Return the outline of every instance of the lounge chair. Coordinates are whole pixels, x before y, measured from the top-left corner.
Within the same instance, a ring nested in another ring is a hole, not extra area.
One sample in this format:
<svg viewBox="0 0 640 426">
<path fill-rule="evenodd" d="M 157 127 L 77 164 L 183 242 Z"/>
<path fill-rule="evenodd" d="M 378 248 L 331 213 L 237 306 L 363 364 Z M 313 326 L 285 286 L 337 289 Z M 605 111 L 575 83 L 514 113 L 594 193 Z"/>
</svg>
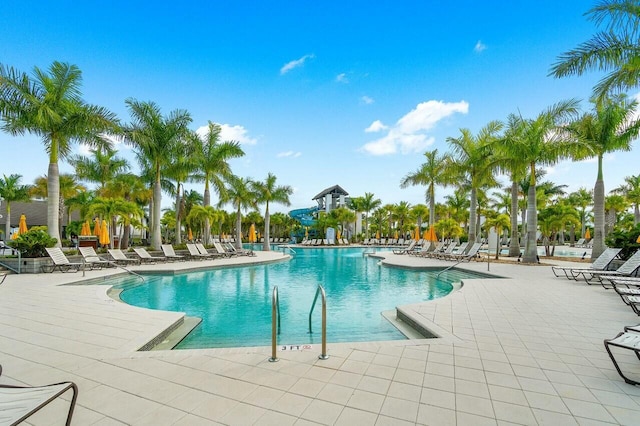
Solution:
<svg viewBox="0 0 640 426">
<path fill-rule="evenodd" d="M 589 285 L 596 282 L 601 284 L 606 288 L 611 288 L 611 279 L 618 277 L 630 277 L 636 274 L 640 267 L 640 250 L 638 250 L 616 270 L 594 271 L 581 271 L 576 273 L 576 277 L 581 274 Z"/>
<path fill-rule="evenodd" d="M 617 256 L 621 250 L 620 248 L 608 248 L 591 264 L 590 268 L 568 267 L 562 267 L 552 266 L 552 271 L 557 278 L 563 276 L 558 272 L 562 272 L 567 279 L 577 280 L 577 277 L 585 271 L 589 272 L 592 271 L 600 271 L 608 269 L 611 263 Z"/>
<path fill-rule="evenodd" d="M 394 254 L 398 254 L 403 255 L 408 253 L 414 250 L 415 247 L 417 243 L 414 239 L 406 248 L 400 249 L 394 249 L 393 252 Z"/>
<path fill-rule="evenodd" d="M 127 257 L 125 253 L 120 249 L 107 249 L 108 253 L 116 264 L 125 265 L 134 264 L 132 265 L 137 265 L 141 264 L 141 260 Z"/>
<path fill-rule="evenodd" d="M 63 252 L 60 247 L 54 247 L 52 248 L 45 248 L 45 249 L 52 260 L 54 265 L 43 265 L 42 268 L 43 272 L 53 272 L 57 269 L 63 272 L 76 272 L 84 268 L 84 263 L 71 263 Z"/>
<path fill-rule="evenodd" d="M 228 253 L 234 254 L 240 256 L 256 256 L 255 252 L 253 250 L 247 249 L 238 249 L 231 244 L 230 243 L 226 243 L 223 245 L 223 249 Z"/>
<path fill-rule="evenodd" d="M 78 394 L 78 389 L 74 382 L 64 382 L 60 383 L 42 386 L 28 387 L 24 386 L 0 385 L 0 424 L 14 426 L 20 424 L 54 400 L 71 389 L 73 393 L 65 425 L 70 426 Z M 2 372 L 2 368 L 0 365 L 0 376 Z"/>
<path fill-rule="evenodd" d="M 1 284 L 5 281 L 6 277 L 9 274 L 6 272 L 1 272 L 0 275 L 0 284 Z"/>
<path fill-rule="evenodd" d="M 227 257 L 227 253 L 223 250 L 222 249 L 222 253 L 218 252 L 216 248 L 216 252 L 212 253 L 208 251 L 202 243 L 196 243 L 195 245 L 199 252 L 202 254 L 211 256 L 213 258 L 223 257 Z"/>
<path fill-rule="evenodd" d="M 103 259 L 98 255 L 93 247 L 89 246 L 90 247 L 79 247 L 79 250 L 84 259 L 85 265 L 87 265 L 92 269 L 100 269 L 104 266 L 105 267 L 115 266 L 114 262 L 107 260 Z"/>
<path fill-rule="evenodd" d="M 585 238 L 580 238 L 579 240 L 575 242 L 574 247 L 583 247 L 585 243 Z"/>
<path fill-rule="evenodd" d="M 346 238 L 342 238 L 342 244 L 345 245 L 349 245 L 350 243 L 348 239 Z"/>
<path fill-rule="evenodd" d="M 134 248 L 134 252 L 140 257 L 141 262 L 150 263 L 163 262 L 167 260 L 167 258 L 163 256 L 153 256 L 147 252 L 145 248 L 141 247 L 137 247 L 139 248 Z"/>
<path fill-rule="evenodd" d="M 629 378 L 623 374 L 611 350 L 610 346 L 633 351 L 637 358 L 640 360 L 640 334 L 631 329 L 633 327 L 625 327 L 625 331 L 620 333 L 612 339 L 608 339 L 604 340 L 604 346 L 616 369 L 619 374 L 624 380 L 628 384 L 636 385 L 640 384 L 640 382 Z"/>
<path fill-rule="evenodd" d="M 213 242 L 214 250 L 215 248 L 216 253 L 222 257 L 233 257 L 241 255 L 239 253 L 231 252 L 227 250 L 223 247 L 221 243 L 217 242 Z M 199 245 L 195 245 L 199 250 L 201 252 Z"/>
<path fill-rule="evenodd" d="M 212 259 L 214 256 L 208 253 L 204 254 L 199 251 L 195 244 L 191 244 L 189 243 L 186 245 L 189 252 L 189 256 L 193 259 Z"/>
<path fill-rule="evenodd" d="M 458 248 L 457 247 L 457 243 L 453 242 L 449 244 L 445 250 L 441 252 L 435 253 L 432 257 L 439 259 L 446 259 L 449 255 L 453 255 L 454 253 L 454 249 Z"/>
<path fill-rule="evenodd" d="M 186 257 L 181 255 L 177 255 L 172 245 L 170 244 L 162 244 L 161 247 L 164 255 L 167 259 L 168 260 L 179 260 L 181 261 L 186 260 Z"/>
<path fill-rule="evenodd" d="M 448 255 L 446 260 L 451 260 L 459 262 L 468 262 L 477 257 L 482 244 L 483 243 L 479 242 L 473 244 L 467 253 L 456 254 L 454 253 Z"/>
</svg>

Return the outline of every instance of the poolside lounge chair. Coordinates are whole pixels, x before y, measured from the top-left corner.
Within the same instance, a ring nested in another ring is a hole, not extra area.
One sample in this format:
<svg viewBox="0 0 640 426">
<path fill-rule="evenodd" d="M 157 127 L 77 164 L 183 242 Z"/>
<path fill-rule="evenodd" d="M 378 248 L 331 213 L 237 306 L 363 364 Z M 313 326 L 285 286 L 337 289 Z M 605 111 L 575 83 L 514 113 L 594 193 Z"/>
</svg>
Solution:
<svg viewBox="0 0 640 426">
<path fill-rule="evenodd" d="M 395 254 L 399 254 L 401 255 L 406 254 L 414 250 L 415 247 L 417 243 L 414 239 L 406 248 L 400 249 L 394 249 L 393 252 Z"/>
<path fill-rule="evenodd" d="M 348 239 L 346 238 L 342 238 L 342 244 L 344 245 L 348 245 L 350 244 Z"/>
<path fill-rule="evenodd" d="M 78 389 L 74 382 L 63 382 L 54 384 L 34 387 L 6 385 L 0 385 L 0 424 L 14 426 L 20 424 L 54 400 L 71 389 L 73 393 L 65 425 L 70 426 L 78 394 Z M 0 365 L 0 375 L 3 369 Z"/>
<path fill-rule="evenodd" d="M 193 259 L 213 259 L 213 255 L 209 254 L 208 252 L 206 253 L 201 253 L 198 249 L 195 244 L 192 244 L 188 243 L 186 245 L 189 252 L 189 256 Z"/>
<path fill-rule="evenodd" d="M 79 250 L 84 259 L 85 265 L 87 265 L 92 269 L 100 269 L 104 266 L 105 267 L 115 266 L 114 262 L 100 258 L 93 247 L 89 246 L 90 247 L 79 247 Z"/>
<path fill-rule="evenodd" d="M 54 247 L 52 248 L 45 248 L 45 249 L 52 260 L 54 265 L 44 265 L 42 268 L 43 272 L 53 272 L 57 269 L 63 272 L 76 272 L 83 268 L 84 268 L 84 263 L 71 263 L 63 252 L 60 247 Z"/>
<path fill-rule="evenodd" d="M 624 380 L 628 384 L 636 385 L 640 384 L 638 381 L 631 379 L 624 375 L 620 368 L 620 367 L 611 350 L 610 346 L 633 351 L 637 358 L 640 360 L 640 334 L 633 331 L 631 327 L 625 327 L 625 331 L 620 333 L 612 339 L 608 339 L 604 340 L 604 346 L 616 369 L 619 374 Z"/>
<path fill-rule="evenodd" d="M 256 256 L 255 252 L 253 250 L 249 249 L 238 249 L 231 244 L 229 243 L 225 243 L 224 245 L 223 243 L 223 248 L 226 252 L 240 256 Z"/>
<path fill-rule="evenodd" d="M 223 247 L 221 243 L 217 242 L 213 242 L 214 248 L 217 254 L 218 254 L 222 257 L 232 257 L 239 256 L 239 254 L 234 252 L 231 252 L 227 250 Z M 196 246 L 199 250 L 201 252 L 200 248 L 197 244 Z"/>
<path fill-rule="evenodd" d="M 473 244 L 467 253 L 456 254 L 454 253 L 448 255 L 446 260 L 451 260 L 459 262 L 468 262 L 472 260 L 477 257 L 482 244 L 483 243 L 479 242 Z"/>
<path fill-rule="evenodd" d="M 580 238 L 579 240 L 575 242 L 574 247 L 583 247 L 583 246 L 585 243 L 585 238 Z"/>
<path fill-rule="evenodd" d="M 147 252 L 145 248 L 141 247 L 137 247 L 139 248 L 134 248 L 134 252 L 140 257 L 141 262 L 148 263 L 150 263 L 163 262 L 167 260 L 166 257 L 162 256 L 153 256 Z"/>
<path fill-rule="evenodd" d="M 588 270 L 576 272 L 576 277 L 582 275 L 588 284 L 598 283 L 602 284 L 605 288 L 611 288 L 611 279 L 617 277 L 629 277 L 637 274 L 640 267 L 640 250 L 638 250 L 616 270 L 608 271 L 588 271 Z"/>
<path fill-rule="evenodd" d="M 562 267 L 552 266 L 552 271 L 556 277 L 561 277 L 560 272 L 564 274 L 567 279 L 577 280 L 577 276 L 584 271 L 590 272 L 591 271 L 600 271 L 608 269 L 611 263 L 617 256 L 621 250 L 620 248 L 608 248 L 591 264 L 590 268 Z"/>
<path fill-rule="evenodd" d="M 127 257 L 125 253 L 120 249 L 108 249 L 107 251 L 115 263 L 122 265 L 122 264 L 127 265 L 131 264 L 138 265 L 141 263 L 141 260 Z"/>
<path fill-rule="evenodd" d="M 186 260 L 186 257 L 181 255 L 177 255 L 172 245 L 170 244 L 164 244 L 160 246 L 162 250 L 164 255 L 169 261 L 174 260 L 178 260 L 182 261 Z"/>
<path fill-rule="evenodd" d="M 454 254 L 454 249 L 458 248 L 457 247 L 457 244 L 455 242 L 451 242 L 444 251 L 436 253 L 434 253 L 432 257 L 439 259 L 444 259 L 448 257 L 450 255 Z"/>
<path fill-rule="evenodd" d="M 196 243 L 195 245 L 199 252 L 202 254 L 211 256 L 212 258 L 223 257 L 227 257 L 226 253 L 223 249 L 221 254 L 216 248 L 216 252 L 212 253 L 208 251 L 202 243 Z"/>
</svg>

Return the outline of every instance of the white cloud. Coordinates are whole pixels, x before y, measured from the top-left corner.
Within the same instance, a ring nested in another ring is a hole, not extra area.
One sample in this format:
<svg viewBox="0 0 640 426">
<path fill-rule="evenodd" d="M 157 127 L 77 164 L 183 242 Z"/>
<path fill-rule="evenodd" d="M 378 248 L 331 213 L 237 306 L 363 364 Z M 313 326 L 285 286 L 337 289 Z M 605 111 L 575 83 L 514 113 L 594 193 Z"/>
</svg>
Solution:
<svg viewBox="0 0 640 426">
<path fill-rule="evenodd" d="M 306 60 L 314 58 L 316 56 L 313 54 L 307 54 L 298 59 L 294 60 L 291 61 L 284 65 L 280 70 L 280 74 L 283 75 L 295 68 L 297 68 L 303 66 Z"/>
<path fill-rule="evenodd" d="M 286 152 L 282 152 L 277 154 L 276 157 L 279 158 L 297 158 L 301 156 L 302 154 L 301 152 L 287 151 Z"/>
<path fill-rule="evenodd" d="M 345 84 L 349 82 L 349 80 L 346 74 L 347 73 L 341 73 L 336 76 L 336 81 L 341 83 L 345 83 Z"/>
<path fill-rule="evenodd" d="M 388 129 L 388 126 L 384 125 L 380 120 L 375 120 L 371 125 L 364 130 L 364 131 L 369 133 L 372 132 L 377 132 Z"/>
<path fill-rule="evenodd" d="M 482 40 L 478 40 L 474 48 L 474 50 L 476 53 L 480 53 L 487 49 L 487 46 L 480 41 Z"/>
<path fill-rule="evenodd" d="M 376 101 L 374 99 L 368 96 L 363 96 L 362 95 L 361 100 L 364 104 L 370 105 L 368 104 L 372 104 Z"/>
<path fill-rule="evenodd" d="M 370 154 L 375 156 L 394 154 L 399 151 L 404 154 L 420 152 L 430 145 L 434 143 L 434 138 L 425 133 L 443 119 L 457 113 L 467 114 L 469 106 L 467 102 L 448 103 L 431 100 L 417 105 L 417 107 L 399 119 L 394 127 L 389 129 L 388 135 L 364 145 L 361 149 Z M 377 119 L 366 131 L 383 130 L 380 126 L 384 125 Z"/>
<path fill-rule="evenodd" d="M 240 125 L 236 125 L 222 124 L 216 123 L 221 127 L 220 136 L 220 142 L 229 141 L 235 141 L 241 144 L 246 145 L 255 145 L 258 140 L 247 135 L 248 131 L 244 127 Z M 199 127 L 196 131 L 197 135 L 204 136 L 208 131 L 208 125 Z"/>
</svg>

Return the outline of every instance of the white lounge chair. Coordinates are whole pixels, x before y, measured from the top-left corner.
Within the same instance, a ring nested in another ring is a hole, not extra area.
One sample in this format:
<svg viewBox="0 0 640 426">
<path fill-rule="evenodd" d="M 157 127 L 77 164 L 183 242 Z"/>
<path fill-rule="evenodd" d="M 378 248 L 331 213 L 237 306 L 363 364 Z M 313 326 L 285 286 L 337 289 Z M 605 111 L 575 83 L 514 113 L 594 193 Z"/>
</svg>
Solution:
<svg viewBox="0 0 640 426">
<path fill-rule="evenodd" d="M 122 264 L 126 265 L 131 264 L 138 265 L 141 263 L 140 259 L 136 259 L 127 257 L 125 253 L 120 249 L 107 249 L 108 253 L 116 264 Z"/>
<path fill-rule="evenodd" d="M 101 269 L 104 265 L 104 267 L 115 266 L 114 262 L 107 260 L 103 259 L 98 255 L 93 247 L 90 246 L 86 247 L 79 247 L 79 250 L 84 259 L 85 265 L 87 265 L 92 269 Z"/>
<path fill-rule="evenodd" d="M 63 252 L 60 247 L 53 247 L 51 248 L 45 248 L 45 249 L 53 262 L 53 265 L 46 265 L 42 267 L 43 272 L 53 272 L 57 269 L 63 272 L 76 272 L 83 268 L 84 268 L 84 263 L 71 263 Z"/>
<path fill-rule="evenodd" d="M 191 244 L 190 243 L 186 244 L 189 254 L 192 259 L 212 259 L 214 256 L 208 253 L 201 253 L 198 249 L 195 244 Z"/>
<path fill-rule="evenodd" d="M 561 277 L 560 272 L 562 272 L 567 279 L 577 280 L 577 277 L 586 272 L 597 271 L 602 271 L 608 269 L 611 263 L 618 255 L 621 250 L 620 248 L 607 248 L 590 266 L 589 268 L 571 267 L 562 267 L 552 266 L 552 271 L 556 277 Z"/>
<path fill-rule="evenodd" d="M 141 247 L 138 247 L 133 249 L 136 254 L 140 257 L 141 262 L 149 263 L 162 262 L 167 261 L 166 257 L 162 256 L 153 256 L 147 252 L 145 248 Z"/>
<path fill-rule="evenodd" d="M 172 245 L 170 244 L 162 244 L 161 248 L 165 257 L 169 260 L 179 260 L 181 261 L 186 260 L 186 257 L 181 255 L 177 255 Z"/>
</svg>

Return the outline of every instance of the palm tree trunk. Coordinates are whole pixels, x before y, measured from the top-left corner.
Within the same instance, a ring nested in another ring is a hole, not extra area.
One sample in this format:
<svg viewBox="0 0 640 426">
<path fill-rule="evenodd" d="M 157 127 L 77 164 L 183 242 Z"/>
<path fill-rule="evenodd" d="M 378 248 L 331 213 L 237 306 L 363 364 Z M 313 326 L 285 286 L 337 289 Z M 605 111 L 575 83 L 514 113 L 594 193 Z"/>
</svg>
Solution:
<svg viewBox="0 0 640 426">
<path fill-rule="evenodd" d="M 476 220 L 477 198 L 477 191 L 475 187 L 472 187 L 471 190 L 470 201 L 469 224 L 468 241 L 469 243 L 466 250 L 467 252 L 476 241 Z"/>
<path fill-rule="evenodd" d="M 175 242 L 177 245 L 181 244 L 181 203 L 180 182 L 177 186 L 176 197 L 176 213 L 175 236 Z"/>
<path fill-rule="evenodd" d="M 9 202 L 5 200 L 7 205 L 6 209 L 7 213 L 7 216 L 5 226 L 5 231 L 4 240 L 9 242 L 10 238 L 10 233 L 11 225 L 10 226 L 11 219 L 11 215 L 10 202 Z"/>
<path fill-rule="evenodd" d="M 241 209 L 240 206 L 238 206 L 236 218 L 236 237 L 235 246 L 237 249 L 241 249 L 242 247 L 241 233 L 242 221 Z"/>
<path fill-rule="evenodd" d="M 530 185 L 528 192 L 527 213 L 527 234 L 525 250 L 523 257 L 523 263 L 537 263 L 537 240 L 536 236 L 537 224 L 536 185 Z"/>
<path fill-rule="evenodd" d="M 603 178 L 599 177 L 596 181 L 594 188 L 594 197 L 593 195 L 594 205 L 593 209 L 594 217 L 594 229 L 593 244 L 591 258 L 593 260 L 600 256 L 605 249 L 604 241 L 605 233 L 605 191 Z"/>
<path fill-rule="evenodd" d="M 60 197 L 59 174 L 59 170 L 57 162 L 50 162 L 48 169 L 47 182 L 48 187 L 47 210 L 47 222 L 48 232 L 51 237 L 56 239 L 55 247 L 61 247 L 61 239 L 59 229 L 59 215 Z"/>
<path fill-rule="evenodd" d="M 211 226 L 210 219 L 207 215 L 204 220 L 204 226 L 203 239 L 205 244 L 210 244 L 211 232 Z M 209 186 L 207 181 L 204 192 L 203 201 L 203 205 L 206 207 L 210 205 L 210 193 Z"/>
<path fill-rule="evenodd" d="M 435 226 L 435 197 L 430 192 L 429 201 L 429 229 L 433 226 Z M 436 242 L 435 241 L 431 241 L 430 248 L 430 250 L 434 250 Z"/>
<path fill-rule="evenodd" d="M 511 224 L 510 231 L 509 257 L 518 257 L 520 254 L 520 247 L 519 245 L 517 216 L 518 208 L 518 183 L 515 181 L 513 181 L 511 187 L 511 209 L 510 220 Z"/>
<path fill-rule="evenodd" d="M 151 236 L 151 247 L 155 250 L 160 250 L 162 241 L 161 228 L 160 218 L 161 214 L 161 191 L 160 174 L 158 173 L 154 184 L 153 195 L 152 229 Z"/>
<path fill-rule="evenodd" d="M 270 235 L 270 222 L 269 205 L 268 200 L 266 203 L 264 228 L 263 243 L 263 251 L 270 251 L 270 245 L 269 241 Z"/>
</svg>

